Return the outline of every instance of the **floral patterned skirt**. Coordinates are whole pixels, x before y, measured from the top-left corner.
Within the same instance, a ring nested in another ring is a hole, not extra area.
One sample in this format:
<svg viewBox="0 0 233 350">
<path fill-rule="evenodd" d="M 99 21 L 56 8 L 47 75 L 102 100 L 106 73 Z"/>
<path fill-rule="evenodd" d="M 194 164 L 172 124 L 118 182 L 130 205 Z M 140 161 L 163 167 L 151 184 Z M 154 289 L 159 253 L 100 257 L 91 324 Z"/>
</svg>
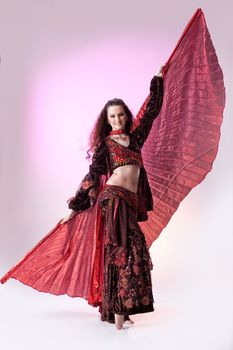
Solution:
<svg viewBox="0 0 233 350">
<path fill-rule="evenodd" d="M 152 292 L 151 271 L 153 267 L 152 261 L 147 247 L 145 238 L 136 219 L 136 215 L 138 204 L 138 199 L 136 194 L 122 187 L 114 185 L 106 185 L 100 196 L 98 201 L 101 208 L 101 213 L 104 219 L 104 269 L 102 299 L 102 304 L 99 310 L 101 314 L 101 320 L 114 323 L 114 313 L 126 316 L 125 320 L 129 318 L 128 315 L 150 312 L 154 311 L 153 304 L 154 301 Z"/>
</svg>

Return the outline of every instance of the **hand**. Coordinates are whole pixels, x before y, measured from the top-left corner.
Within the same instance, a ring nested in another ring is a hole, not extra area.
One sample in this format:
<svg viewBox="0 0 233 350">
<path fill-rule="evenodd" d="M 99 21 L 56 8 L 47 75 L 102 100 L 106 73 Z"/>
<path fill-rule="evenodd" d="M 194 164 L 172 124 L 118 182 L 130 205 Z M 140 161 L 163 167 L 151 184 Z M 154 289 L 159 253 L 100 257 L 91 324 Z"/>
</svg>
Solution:
<svg viewBox="0 0 233 350">
<path fill-rule="evenodd" d="M 90 199 L 90 203 L 91 207 L 93 207 L 96 201 L 97 193 L 96 189 L 95 188 L 91 188 L 88 195 L 89 195 Z"/>
<path fill-rule="evenodd" d="M 94 197 L 90 196 L 90 203 L 91 207 L 93 207 L 96 201 L 96 197 Z"/>
<path fill-rule="evenodd" d="M 162 77 L 163 77 L 163 69 L 165 65 L 162 65 L 159 69 L 156 75 Z"/>
<path fill-rule="evenodd" d="M 61 219 L 60 224 L 63 224 L 68 221 L 72 219 L 76 214 L 76 212 L 72 210 L 70 210 L 67 215 L 63 218 Z"/>
</svg>

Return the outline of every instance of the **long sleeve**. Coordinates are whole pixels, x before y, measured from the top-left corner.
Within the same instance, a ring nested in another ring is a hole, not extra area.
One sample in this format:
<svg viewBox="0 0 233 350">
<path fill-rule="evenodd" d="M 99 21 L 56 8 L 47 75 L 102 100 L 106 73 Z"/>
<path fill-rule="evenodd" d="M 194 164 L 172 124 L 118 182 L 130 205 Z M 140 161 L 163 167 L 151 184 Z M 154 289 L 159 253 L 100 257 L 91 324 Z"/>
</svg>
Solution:
<svg viewBox="0 0 233 350">
<path fill-rule="evenodd" d="M 148 136 L 152 126 L 153 122 L 155 119 L 159 114 L 162 106 L 163 98 L 163 77 L 158 76 L 154 76 L 151 81 L 150 86 L 150 94 L 149 99 L 146 106 L 145 111 L 141 117 L 140 116 L 140 120 L 139 124 L 132 133 L 135 136 L 140 147 L 141 148 L 146 140 Z"/>
<path fill-rule="evenodd" d="M 99 179 L 100 175 L 103 175 L 107 173 L 107 164 L 106 160 L 107 156 L 107 148 L 105 143 L 102 143 L 96 150 L 92 157 L 92 163 L 89 167 L 89 171 L 82 180 L 78 189 L 74 197 L 72 197 L 67 201 L 69 209 L 73 209 L 75 211 L 79 212 L 89 208 L 94 205 L 96 201 L 99 184 Z"/>
</svg>

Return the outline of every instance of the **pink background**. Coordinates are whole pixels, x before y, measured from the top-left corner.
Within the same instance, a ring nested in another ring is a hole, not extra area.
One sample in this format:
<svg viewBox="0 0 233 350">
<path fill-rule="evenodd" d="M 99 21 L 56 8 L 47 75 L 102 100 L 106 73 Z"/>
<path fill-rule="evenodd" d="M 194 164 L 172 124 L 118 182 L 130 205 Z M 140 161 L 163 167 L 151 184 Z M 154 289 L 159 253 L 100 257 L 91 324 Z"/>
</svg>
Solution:
<svg viewBox="0 0 233 350">
<path fill-rule="evenodd" d="M 116 96 L 124 99 L 135 115 L 148 93 L 149 82 L 160 66 L 165 63 L 180 37 L 185 26 L 198 7 L 203 9 L 211 36 L 224 74 L 227 97 L 219 151 L 212 170 L 203 183 L 193 190 L 180 206 L 167 227 L 151 248 L 151 253 L 154 264 L 153 281 L 156 304 L 167 302 L 187 310 L 191 326 L 204 319 L 209 337 L 205 338 L 205 332 L 195 333 L 190 326 L 190 339 L 198 334 L 203 343 L 195 343 L 195 349 L 216 350 L 229 350 L 233 348 L 233 342 L 230 334 L 232 330 L 232 238 L 233 180 L 232 157 L 232 70 L 232 18 L 233 6 L 230 1 L 155 1 L 99 1 L 86 3 L 79 1 L 23 1 L 2 1 L 0 9 L 1 79 L 0 109 L 1 123 L 0 159 L 1 163 L 0 188 L 1 193 L 0 270 L 1 275 L 18 262 L 67 212 L 66 200 L 74 194 L 89 165 L 85 159 L 88 135 L 98 114 L 107 100 Z M 166 324 L 171 315 L 166 307 L 156 316 Z M 161 349 L 170 349 L 165 337 L 160 339 Z M 1 290 L 17 286 L 19 282 L 11 280 Z M 214 329 L 218 330 L 219 339 L 210 343 L 211 335 L 217 336 Z M 206 307 L 201 308 L 197 300 L 201 300 Z M 34 298 L 42 295 L 34 290 Z M 189 345 L 181 342 L 179 349 Z M 24 293 L 28 287 L 21 286 Z"/>
</svg>

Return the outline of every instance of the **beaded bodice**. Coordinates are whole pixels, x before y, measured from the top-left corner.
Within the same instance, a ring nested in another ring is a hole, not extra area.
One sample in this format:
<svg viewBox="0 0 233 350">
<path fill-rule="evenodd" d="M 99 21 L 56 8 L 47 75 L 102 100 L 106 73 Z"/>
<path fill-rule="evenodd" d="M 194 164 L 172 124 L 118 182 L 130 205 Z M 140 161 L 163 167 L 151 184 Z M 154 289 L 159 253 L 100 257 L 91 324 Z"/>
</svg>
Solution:
<svg viewBox="0 0 233 350">
<path fill-rule="evenodd" d="M 136 165 L 140 165 L 138 166 L 143 167 L 143 163 L 140 148 L 138 152 L 134 151 L 135 150 L 130 149 L 130 143 L 128 147 L 127 147 L 118 143 L 118 142 L 114 140 L 109 136 L 107 136 L 106 139 L 106 143 L 108 147 L 109 151 L 109 157 L 110 165 L 112 170 L 116 169 L 118 167 L 131 164 Z"/>
</svg>

